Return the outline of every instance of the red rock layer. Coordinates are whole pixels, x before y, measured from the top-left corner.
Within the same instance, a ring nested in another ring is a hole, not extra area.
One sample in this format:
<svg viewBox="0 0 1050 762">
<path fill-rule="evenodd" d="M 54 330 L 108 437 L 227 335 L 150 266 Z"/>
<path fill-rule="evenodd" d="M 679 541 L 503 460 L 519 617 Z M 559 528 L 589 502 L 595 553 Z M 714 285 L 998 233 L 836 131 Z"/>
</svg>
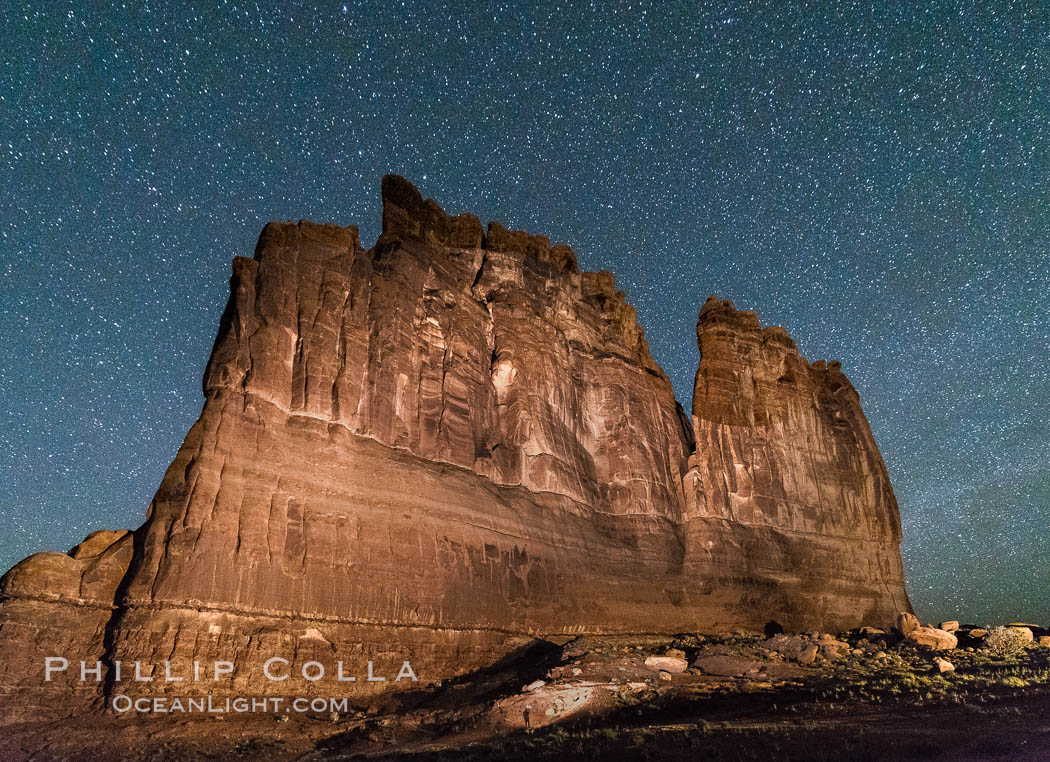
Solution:
<svg viewBox="0 0 1050 762">
<path fill-rule="evenodd" d="M 756 316 L 714 299 L 704 306 L 697 329 L 701 352 L 691 423 L 676 404 L 669 382 L 652 358 L 636 317 L 609 273 L 580 273 L 571 249 L 492 222 L 485 233 L 474 216 L 449 217 L 400 177 L 383 178 L 383 233 L 373 250 L 362 249 L 355 228 L 274 222 L 264 229 L 253 259 L 235 259 L 230 298 L 204 378 L 205 407 L 166 474 L 140 530 L 112 544 L 105 585 L 85 588 L 83 562 L 58 554 L 26 559 L 3 578 L 0 641 L 101 653 L 106 662 L 173 663 L 184 672 L 193 661 L 235 660 L 234 678 L 198 690 L 280 694 L 347 692 L 348 684 L 265 681 L 260 666 L 268 656 L 362 666 L 370 659 L 393 674 L 408 659 L 423 682 L 448 677 L 494 660 L 528 636 L 593 632 L 670 632 L 760 625 L 773 618 L 789 626 L 838 629 L 863 623 L 886 624 L 907 604 L 899 556 L 900 524 L 890 483 L 855 393 L 836 365 L 807 364 L 782 328 L 760 328 Z M 83 619 L 84 642 L 63 642 L 40 623 L 52 608 Z M 5 686 L 32 684 L 43 672 L 34 657 L 6 665 Z M 160 679 L 139 692 L 193 692 Z M 109 673 L 104 691 L 132 692 Z M 354 691 L 390 688 L 358 679 Z"/>
</svg>

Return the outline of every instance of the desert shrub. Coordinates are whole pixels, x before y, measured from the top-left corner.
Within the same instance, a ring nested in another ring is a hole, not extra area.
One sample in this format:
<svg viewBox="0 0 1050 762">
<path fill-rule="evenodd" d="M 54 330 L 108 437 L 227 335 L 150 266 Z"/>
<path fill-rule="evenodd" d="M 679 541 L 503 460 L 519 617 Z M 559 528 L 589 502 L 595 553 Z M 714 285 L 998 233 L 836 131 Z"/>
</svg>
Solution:
<svg viewBox="0 0 1050 762">
<path fill-rule="evenodd" d="M 1014 629 L 1000 626 L 991 630 L 986 637 L 984 646 L 994 655 L 1000 657 L 1014 656 L 1023 652 L 1027 641 L 1021 633 Z"/>
</svg>

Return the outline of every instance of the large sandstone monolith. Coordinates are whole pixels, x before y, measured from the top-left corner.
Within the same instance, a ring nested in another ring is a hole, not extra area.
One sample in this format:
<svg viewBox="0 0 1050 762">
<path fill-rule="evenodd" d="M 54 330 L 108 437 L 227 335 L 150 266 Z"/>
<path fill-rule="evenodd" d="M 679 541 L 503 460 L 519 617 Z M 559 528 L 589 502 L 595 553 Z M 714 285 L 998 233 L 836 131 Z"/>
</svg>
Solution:
<svg viewBox="0 0 1050 762">
<path fill-rule="evenodd" d="M 899 511 L 884 464 L 859 403 L 859 397 L 837 363 L 807 363 L 784 328 L 761 326 L 755 312 L 736 310 L 731 302 L 711 297 L 700 310 L 697 332 L 701 358 L 694 385 L 692 427 L 696 444 L 684 477 L 687 562 L 695 568 L 695 578 L 718 581 L 727 593 L 725 605 L 743 621 L 760 609 L 770 619 L 785 623 L 820 622 L 819 629 L 844 630 L 848 624 L 891 624 L 898 610 L 911 610 L 902 583 Z"/>
<path fill-rule="evenodd" d="M 341 695 L 416 686 L 410 677 L 395 680 L 407 660 L 421 683 L 482 667 L 532 637 L 756 628 L 773 619 L 791 628 L 843 629 L 863 624 L 889 625 L 898 611 L 909 609 L 900 563 L 898 506 L 855 392 L 836 364 L 806 363 L 783 328 L 761 328 L 755 315 L 713 298 L 703 307 L 697 329 L 701 355 L 691 417 L 684 414 L 611 273 L 581 273 L 570 248 L 467 215 L 450 217 L 400 177 L 383 178 L 383 234 L 365 251 L 355 229 L 305 222 L 267 224 L 253 257 L 234 260 L 230 297 L 204 378 L 204 405 L 135 533 L 92 536 L 83 552 L 30 557 L 0 580 L 0 644 L 9 656 L 0 675 L 6 694 L 110 699 L 116 695 Z M 83 685 L 66 673 L 44 684 L 45 655 L 102 662 L 103 679 Z M 219 681 L 185 679 L 199 663 L 208 675 L 215 660 L 235 663 Z M 137 662 L 152 683 L 116 679 L 116 665 Z M 326 669 L 320 681 L 303 680 L 301 666 L 315 660 Z M 267 680 L 262 665 L 273 656 L 288 660 L 270 669 L 288 680 Z M 337 663 L 356 681 L 339 682 Z"/>
</svg>

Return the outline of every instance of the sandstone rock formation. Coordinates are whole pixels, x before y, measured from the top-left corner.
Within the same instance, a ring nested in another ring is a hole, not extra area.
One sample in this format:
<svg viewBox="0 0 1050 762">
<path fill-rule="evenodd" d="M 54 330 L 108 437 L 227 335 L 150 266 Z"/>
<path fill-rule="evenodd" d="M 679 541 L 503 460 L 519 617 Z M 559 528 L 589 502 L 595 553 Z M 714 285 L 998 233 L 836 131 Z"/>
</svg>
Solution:
<svg viewBox="0 0 1050 762">
<path fill-rule="evenodd" d="M 855 392 L 837 364 L 807 363 L 783 328 L 760 327 L 757 316 L 713 297 L 702 308 L 696 330 L 701 352 L 691 416 L 684 414 L 612 274 L 580 272 L 572 249 L 468 215 L 450 217 L 400 177 L 383 178 L 383 232 L 366 252 L 354 227 L 272 222 L 262 232 L 253 258 L 235 259 L 229 300 L 204 377 L 204 405 L 135 534 L 95 534 L 69 554 L 38 554 L 17 565 L 0 581 L 0 639 L 7 653 L 26 654 L 3 663 L 2 686 L 9 694 L 34 685 L 58 693 L 69 684 L 43 682 L 43 654 L 103 662 L 103 680 L 75 686 L 84 696 L 138 693 L 334 694 L 412 686 L 393 679 L 406 659 L 424 683 L 483 666 L 532 636 L 755 628 L 773 619 L 791 628 L 843 629 L 862 624 L 888 625 L 908 604 L 899 556 L 900 524 L 892 488 Z M 175 675 L 217 659 L 236 662 L 234 674 L 207 684 L 164 680 L 165 660 Z M 115 663 L 141 662 L 155 681 L 130 685 L 115 678 Z M 260 665 L 271 655 L 289 659 L 289 681 L 264 680 Z M 328 667 L 320 682 L 300 680 L 298 667 L 311 660 Z M 357 681 L 336 683 L 337 659 Z M 367 681 L 368 661 L 387 681 Z"/>
</svg>

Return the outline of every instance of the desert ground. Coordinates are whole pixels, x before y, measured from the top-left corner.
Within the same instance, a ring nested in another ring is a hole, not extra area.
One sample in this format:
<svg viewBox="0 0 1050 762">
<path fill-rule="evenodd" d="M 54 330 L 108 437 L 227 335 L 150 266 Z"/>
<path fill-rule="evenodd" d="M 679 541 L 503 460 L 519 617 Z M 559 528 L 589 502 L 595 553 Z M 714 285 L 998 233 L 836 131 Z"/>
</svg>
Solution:
<svg viewBox="0 0 1050 762">
<path fill-rule="evenodd" d="M 64 723 L 13 725 L 0 741 L 0 759 L 58 759 L 446 760 L 459 759 L 792 760 L 973 759 L 1042 760 L 1050 753 L 1050 642 L 1047 631 L 1034 625 L 991 628 L 949 624 L 956 647 L 921 645 L 922 635 L 864 628 L 835 636 L 817 632 L 797 634 L 733 632 L 714 635 L 684 634 L 671 638 L 580 637 L 563 642 L 535 639 L 490 668 L 433 686 L 368 701 L 341 715 L 221 715 L 198 717 L 86 715 Z M 529 706 L 531 730 L 524 729 L 524 707 Z"/>
</svg>

